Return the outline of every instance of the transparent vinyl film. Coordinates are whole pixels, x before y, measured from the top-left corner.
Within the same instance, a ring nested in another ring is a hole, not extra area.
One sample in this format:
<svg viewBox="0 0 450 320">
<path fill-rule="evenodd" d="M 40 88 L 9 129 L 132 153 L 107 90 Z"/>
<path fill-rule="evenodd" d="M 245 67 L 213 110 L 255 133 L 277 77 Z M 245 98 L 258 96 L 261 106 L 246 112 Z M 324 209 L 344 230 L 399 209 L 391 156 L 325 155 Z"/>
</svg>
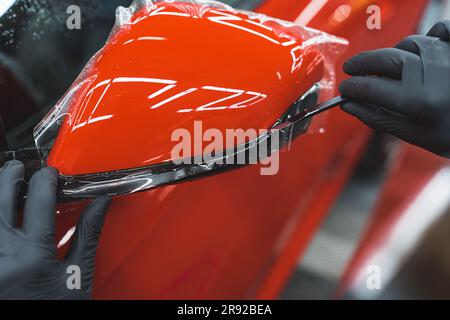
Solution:
<svg viewBox="0 0 450 320">
<path fill-rule="evenodd" d="M 138 192 L 169 184 L 192 180 L 241 168 L 247 165 L 258 165 L 285 147 L 289 147 L 294 139 L 307 131 L 310 125 L 308 115 L 314 112 L 314 107 L 317 103 L 321 85 L 317 83 L 289 108 L 274 126 L 254 139 L 218 154 L 213 154 L 206 160 L 200 156 L 182 160 L 175 163 L 164 163 L 145 167 L 93 174 L 74 176 L 60 175 L 61 199 L 67 201 L 94 197 L 104 195 L 116 196 Z"/>
<path fill-rule="evenodd" d="M 129 8 L 119 7 L 116 12 L 116 22 L 107 43 L 113 43 L 119 39 L 121 33 L 131 28 L 144 17 L 154 14 L 162 14 L 164 5 L 176 6 L 177 14 L 192 18 L 202 18 L 212 10 L 219 10 L 225 17 L 219 22 L 224 23 L 234 19 L 247 19 L 274 33 L 281 46 L 291 47 L 293 69 L 301 65 L 303 57 L 311 51 L 318 52 L 324 67 L 323 78 L 308 90 L 284 112 L 280 113 L 279 119 L 267 127 L 267 131 L 256 138 L 243 144 L 226 150 L 225 155 L 219 155 L 205 161 L 195 159 L 195 154 L 190 161 L 183 161 L 190 164 L 177 164 L 167 161 L 147 166 L 127 167 L 111 171 L 106 170 L 95 173 L 74 175 L 60 174 L 61 195 L 66 200 L 92 197 L 100 195 L 119 195 L 132 193 L 168 184 L 212 174 L 221 171 L 239 168 L 243 164 L 230 164 L 238 161 L 225 161 L 242 156 L 247 159 L 256 154 L 256 162 L 270 156 L 291 142 L 295 137 L 306 132 L 314 132 L 325 124 L 326 118 L 320 116 L 310 125 L 309 121 L 289 120 L 298 113 L 311 111 L 317 103 L 332 98 L 335 93 L 336 85 L 334 63 L 348 44 L 346 40 L 309 28 L 256 13 L 234 9 L 227 5 L 217 1 L 201 0 L 170 1 L 166 0 L 136 0 Z M 43 165 L 46 164 L 55 142 L 60 134 L 62 125 L 69 125 L 77 116 L 77 110 L 73 106 L 74 101 L 87 95 L 89 89 L 96 80 L 97 74 L 92 72 L 102 55 L 102 49 L 92 58 L 78 78 L 63 97 L 34 130 L 34 139 Z M 253 151 L 260 150 L 263 143 L 267 149 L 262 153 Z M 273 144 L 267 141 L 272 141 L 275 136 L 278 142 Z M 256 163 L 254 158 L 249 164 Z M 289 112 L 292 117 L 286 117 Z"/>
</svg>

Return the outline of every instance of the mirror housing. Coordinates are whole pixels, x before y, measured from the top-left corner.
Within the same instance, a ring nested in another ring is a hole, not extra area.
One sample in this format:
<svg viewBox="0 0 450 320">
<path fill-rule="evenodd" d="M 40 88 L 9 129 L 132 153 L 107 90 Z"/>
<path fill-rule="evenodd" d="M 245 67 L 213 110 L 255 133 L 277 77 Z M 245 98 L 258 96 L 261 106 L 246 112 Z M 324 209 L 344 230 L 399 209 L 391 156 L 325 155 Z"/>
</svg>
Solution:
<svg viewBox="0 0 450 320">
<path fill-rule="evenodd" d="M 317 31 L 249 12 L 239 11 L 218 2 L 192 1 L 154 1 L 144 5 L 133 4 L 129 9 L 119 9 L 117 24 L 106 45 L 91 60 L 69 91 L 35 130 L 36 144 L 47 164 L 58 169 L 65 182 L 65 195 L 85 197 L 101 194 L 124 194 L 210 173 L 223 167 L 206 163 L 189 166 L 177 165 L 183 156 L 176 156 L 173 151 L 179 142 L 173 137 L 176 130 L 183 129 L 194 137 L 197 124 L 201 124 L 202 131 L 217 130 L 225 136 L 228 129 L 257 130 L 270 130 L 288 113 L 301 104 L 299 98 L 315 87 L 322 98 L 320 82 L 330 84 L 330 63 L 345 46 L 347 41 Z M 205 145 L 199 145 L 190 156 L 194 158 L 199 157 Z M 271 134 L 258 136 L 259 141 Z M 247 139 L 245 149 L 253 142 Z"/>
</svg>

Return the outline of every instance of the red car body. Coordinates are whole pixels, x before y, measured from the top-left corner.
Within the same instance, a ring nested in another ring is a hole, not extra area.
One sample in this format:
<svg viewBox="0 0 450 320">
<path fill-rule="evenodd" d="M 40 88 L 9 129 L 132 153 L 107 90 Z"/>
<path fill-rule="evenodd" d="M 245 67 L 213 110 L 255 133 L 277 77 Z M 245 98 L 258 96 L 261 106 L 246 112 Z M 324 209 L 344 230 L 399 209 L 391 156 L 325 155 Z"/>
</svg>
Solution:
<svg viewBox="0 0 450 320">
<path fill-rule="evenodd" d="M 259 166 L 251 166 L 193 181 L 163 187 L 130 195 L 116 197 L 109 212 L 97 254 L 94 298 L 101 299 L 262 299 L 278 298 L 300 258 L 348 180 L 353 168 L 360 158 L 372 131 L 338 109 L 329 112 L 324 130 L 302 135 L 293 141 L 289 151 L 280 153 L 280 172 L 273 176 L 261 176 Z M 361 0 L 302 1 L 294 0 L 265 0 L 256 11 L 282 19 L 306 23 L 310 26 L 349 40 L 349 49 L 336 63 L 338 82 L 346 77 L 339 68 L 347 58 L 360 51 L 393 45 L 404 37 L 415 32 L 428 0 L 397 1 L 391 0 L 366 1 Z M 100 132 L 93 130 L 85 136 L 68 135 L 66 140 L 57 141 L 48 162 L 62 169 L 63 173 L 78 174 L 116 169 L 129 161 L 139 162 L 140 157 L 134 156 L 132 144 L 143 145 L 155 140 L 137 136 L 136 142 L 109 140 L 99 136 Z M 83 204 L 61 205 L 57 220 L 60 255 L 64 254 L 69 234 L 78 219 Z M 366 29 L 367 14 L 366 9 L 371 4 L 378 4 L 382 11 L 382 31 Z M 89 139 L 99 139 L 113 148 L 108 154 L 92 149 L 89 157 L 80 159 L 81 149 L 88 145 Z M 268 82 L 267 78 L 255 78 L 252 73 L 243 73 L 242 86 L 253 82 L 262 93 Z M 281 94 L 279 108 L 272 111 L 266 121 L 272 122 L 295 97 Z M 270 70 L 266 49 L 262 48 L 264 53 L 256 61 Z M 242 55 L 236 70 L 244 68 L 250 59 Z M 129 126 L 121 129 L 139 133 L 142 117 L 136 126 Z M 160 60 L 155 67 L 161 73 L 168 66 Z M 168 147 L 160 144 L 148 145 L 148 151 Z M 206 112 L 203 116 L 205 121 L 213 121 L 214 116 Z M 182 70 L 168 69 L 176 77 L 183 74 Z M 176 31 L 177 26 L 164 26 L 168 32 Z M 155 132 L 159 130 L 158 118 L 154 119 Z M 224 78 L 211 69 L 212 77 Z M 178 121 L 171 118 L 160 123 L 167 126 L 167 121 Z M 299 90 L 306 90 L 310 83 Z M 205 63 L 201 68 L 211 67 Z M 147 160 L 155 156 L 150 153 Z"/>
</svg>

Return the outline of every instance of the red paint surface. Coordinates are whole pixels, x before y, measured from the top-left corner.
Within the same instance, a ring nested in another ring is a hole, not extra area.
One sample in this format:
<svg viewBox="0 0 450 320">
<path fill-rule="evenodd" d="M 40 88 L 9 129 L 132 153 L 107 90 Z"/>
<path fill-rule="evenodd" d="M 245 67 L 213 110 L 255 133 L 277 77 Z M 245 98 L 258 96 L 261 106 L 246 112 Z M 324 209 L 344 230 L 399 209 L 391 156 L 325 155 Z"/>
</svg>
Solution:
<svg viewBox="0 0 450 320">
<path fill-rule="evenodd" d="M 94 296 L 101 299 L 120 298 L 222 298 L 276 298 L 327 212 L 347 180 L 352 167 L 360 155 L 371 131 L 338 109 L 329 113 L 325 134 L 313 133 L 302 136 L 293 143 L 290 150 L 281 153 L 279 174 L 275 176 L 261 176 L 258 165 L 208 178 L 115 199 L 108 215 L 98 252 Z M 382 31 L 370 31 L 364 26 L 367 16 L 363 10 L 355 10 L 347 20 L 337 25 L 329 21 L 329 13 L 349 1 L 338 0 L 329 2 L 311 23 L 313 27 L 335 33 L 350 40 L 350 50 L 337 62 L 338 69 L 346 57 L 361 50 L 393 45 L 403 37 L 414 32 L 426 1 L 421 0 L 401 1 L 374 1 L 384 6 L 388 6 L 396 18 L 384 22 Z M 281 18 L 293 19 L 300 13 L 301 7 L 289 6 L 288 0 L 269 0 L 262 9 L 266 13 Z M 79 212 L 58 215 L 58 235 L 63 235 L 78 218 Z M 63 157 L 70 157 L 73 150 L 65 149 Z M 352 5 L 359 8 L 363 1 L 354 1 Z M 251 85 L 259 80 L 251 76 Z M 342 72 L 338 72 L 338 79 L 344 79 Z"/>
<path fill-rule="evenodd" d="M 235 14 L 212 8 L 203 8 L 201 18 L 189 12 L 199 11 L 199 7 L 193 4 L 165 3 L 157 6 L 149 12 L 143 9 L 134 16 L 129 25 L 122 27 L 99 53 L 87 69 L 82 80 L 91 79 L 80 87 L 69 107 L 69 114 L 53 147 L 48 162 L 63 174 L 72 175 L 94 173 L 147 166 L 173 160 L 171 152 L 179 140 L 171 141 L 173 130 L 181 128 L 187 129 L 194 140 L 194 121 L 202 121 L 202 132 L 212 128 L 220 130 L 225 138 L 226 129 L 270 129 L 296 100 L 323 77 L 323 63 L 314 48 L 302 49 L 304 40 L 294 30 L 270 23 L 262 23 L 241 13 Z M 274 32 L 267 27 L 272 25 Z"/>
</svg>

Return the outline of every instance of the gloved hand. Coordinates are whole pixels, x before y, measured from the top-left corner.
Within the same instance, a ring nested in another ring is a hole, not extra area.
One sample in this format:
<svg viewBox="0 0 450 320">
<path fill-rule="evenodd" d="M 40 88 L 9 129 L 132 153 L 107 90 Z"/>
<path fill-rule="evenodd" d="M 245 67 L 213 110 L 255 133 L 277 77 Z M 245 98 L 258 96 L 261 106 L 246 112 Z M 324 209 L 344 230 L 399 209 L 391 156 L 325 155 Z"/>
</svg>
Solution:
<svg viewBox="0 0 450 320">
<path fill-rule="evenodd" d="M 17 228 L 17 211 L 16 207 L 19 189 L 23 181 L 24 175 L 24 165 L 18 161 L 9 161 L 0 170 L 0 299 L 87 299 L 91 297 L 94 271 L 94 259 L 99 238 L 104 221 L 104 216 L 110 203 L 110 197 L 98 198 L 86 209 L 79 221 L 70 250 L 63 261 L 58 261 L 56 256 L 55 235 L 55 211 L 58 175 L 54 168 L 44 168 L 34 175 L 30 183 L 24 211 L 24 220 L 21 228 Z M 78 286 L 75 278 L 68 278 L 76 275 L 76 267 L 80 272 L 81 278 Z"/>
<path fill-rule="evenodd" d="M 344 66 L 344 71 L 353 77 L 342 82 L 340 89 L 341 95 L 351 101 L 342 106 L 343 110 L 357 117 L 371 128 L 393 135 L 410 143 L 421 147 L 441 156 L 450 157 L 450 21 L 444 21 L 435 25 L 426 36 L 415 35 L 406 38 L 395 47 L 365 52 L 355 56 L 346 62 Z"/>
</svg>

